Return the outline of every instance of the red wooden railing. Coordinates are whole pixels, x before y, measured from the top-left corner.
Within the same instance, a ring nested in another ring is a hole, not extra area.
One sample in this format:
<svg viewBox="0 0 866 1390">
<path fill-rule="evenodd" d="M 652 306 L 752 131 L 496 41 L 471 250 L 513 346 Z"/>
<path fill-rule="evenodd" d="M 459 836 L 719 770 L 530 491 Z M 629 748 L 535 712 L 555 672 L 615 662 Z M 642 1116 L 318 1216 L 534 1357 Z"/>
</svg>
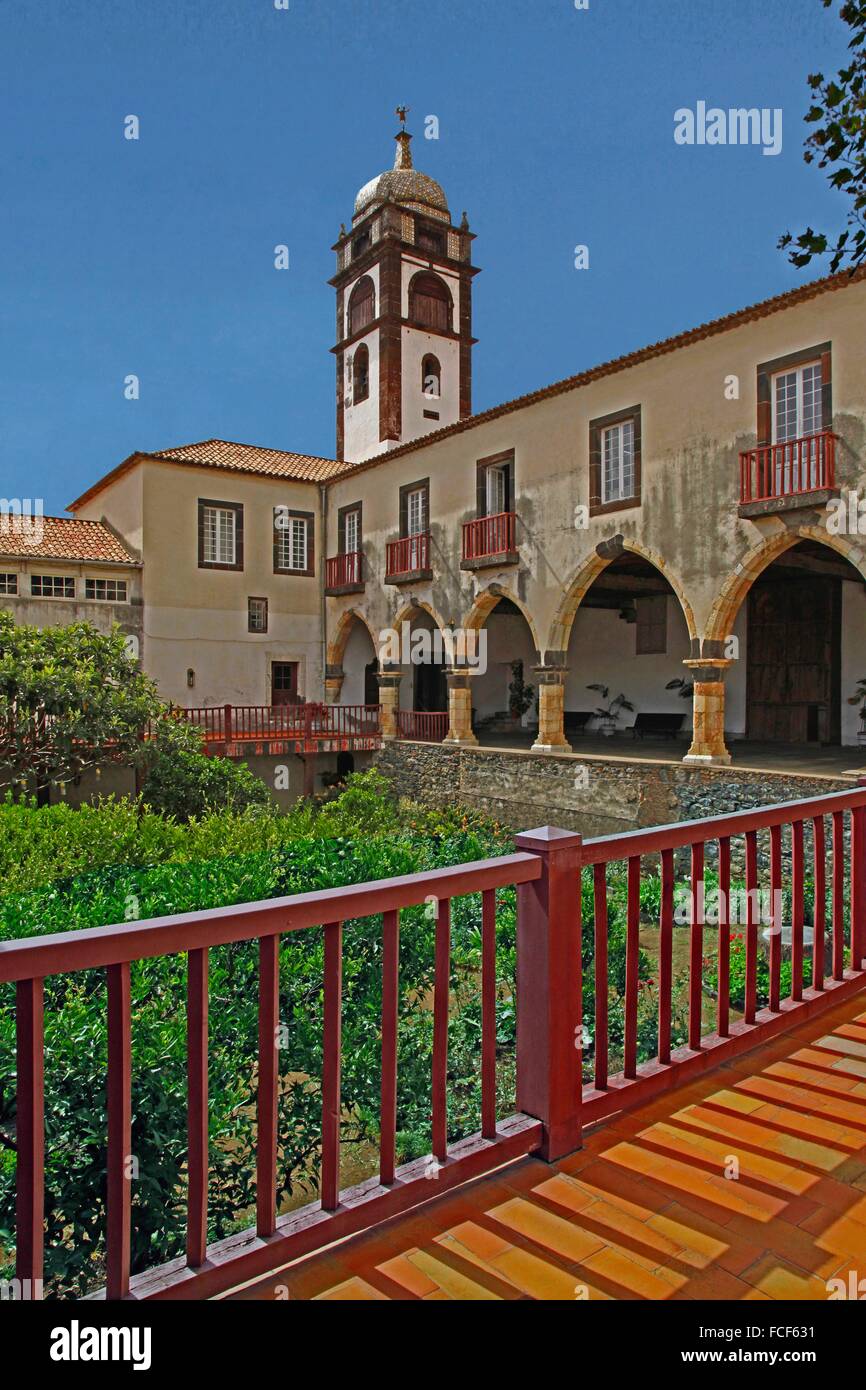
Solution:
<svg viewBox="0 0 866 1390">
<path fill-rule="evenodd" d="M 790 1026 L 842 991 L 863 986 L 866 961 L 866 787 L 852 791 L 583 842 L 582 865 L 593 869 L 595 966 L 594 1083 L 583 1092 L 584 1124 L 686 1078 L 695 1068 L 721 1061 Z M 658 1052 L 656 1060 L 637 1066 L 641 868 L 660 865 L 661 893 L 658 980 Z M 627 921 L 623 1072 L 617 1078 L 608 1078 L 607 865 L 617 860 L 627 863 Z M 671 1050 L 675 854 L 689 851 L 689 928 L 688 1044 Z M 742 930 L 745 937 L 745 995 L 742 1021 L 730 1022 L 731 841 L 740 841 L 745 871 L 745 901 L 736 904 L 746 917 Z M 783 852 L 783 828 L 790 827 L 791 963 L 791 997 L 781 999 Z M 718 982 L 715 1031 L 702 1036 L 704 933 L 716 932 Z M 804 826 L 811 825 L 814 932 L 811 986 L 803 987 L 805 862 Z M 704 872 L 707 844 L 717 844 L 718 923 L 706 923 Z M 766 1009 L 757 1009 L 759 931 L 768 931 L 769 1002 Z M 825 890 L 828 880 L 825 816 L 830 818 L 832 853 L 831 961 L 825 961 Z M 769 871 L 763 885 L 759 883 L 759 834 L 769 839 Z M 759 922 L 760 889 L 773 918 L 769 924 Z M 849 890 L 848 935 L 846 943 L 846 881 Z M 845 969 L 845 949 L 850 952 L 851 969 Z"/>
<path fill-rule="evenodd" d="M 105 967 L 108 987 L 106 1295 L 110 1298 L 204 1297 L 389 1217 L 463 1181 L 540 1146 L 542 1123 L 528 1114 L 496 1121 L 495 889 L 539 879 L 543 862 L 532 853 L 521 853 L 425 873 L 244 905 L 22 940 L 0 942 L 0 982 L 17 981 L 17 1275 L 38 1293 L 43 1275 L 44 1149 L 43 1082 L 43 978 Z M 187 1227 L 186 1258 L 130 1278 L 131 1191 L 131 962 L 188 951 L 189 955 L 187 1011 L 188 1092 Z M 259 1025 L 255 1228 L 206 1248 L 208 1173 L 208 958 L 210 947 L 245 941 L 259 941 Z M 278 1089 L 279 947 L 283 934 L 319 928 L 324 932 L 324 993 L 320 1199 L 299 1211 L 277 1218 Z M 381 1137 L 379 1175 L 352 1191 L 339 1192 L 342 922 L 382 914 L 383 982 L 381 1021 Z M 399 910 L 434 900 L 436 908 L 432 1077 L 432 1155 L 440 1164 L 435 1185 L 430 1183 L 430 1156 L 399 1168 L 395 1165 L 396 1131 Z M 451 898 L 482 893 L 482 1131 L 449 1147 L 447 1140 L 448 1033 Z"/>
<path fill-rule="evenodd" d="M 361 585 L 363 581 L 363 553 L 359 551 L 354 551 L 341 554 L 326 560 L 326 588 L 334 589 L 357 585 Z"/>
<path fill-rule="evenodd" d="M 346 744 L 379 738 L 381 730 L 381 709 L 379 705 L 334 705 L 309 702 L 271 706 L 242 706 L 226 705 L 209 707 L 173 708 L 172 715 L 203 728 L 206 749 L 214 750 L 246 743 L 267 745 L 292 741 L 309 745 L 326 743 L 336 740 Z"/>
<path fill-rule="evenodd" d="M 740 453 L 740 499 L 742 503 L 792 496 L 835 487 L 835 444 L 838 436 L 829 430 L 782 443 L 762 446 Z"/>
<path fill-rule="evenodd" d="M 0 982 L 17 982 L 17 1278 L 38 1290 L 42 1276 L 44 1226 L 43 981 L 46 976 L 105 968 L 108 988 L 108 1134 L 106 1292 L 110 1298 L 197 1298 L 220 1292 L 397 1214 L 531 1151 L 551 1162 L 581 1146 L 582 1125 L 682 1084 L 696 1071 L 729 1059 L 864 988 L 866 976 L 866 786 L 822 797 L 587 841 L 577 834 L 549 828 L 520 834 L 515 855 L 412 875 L 216 910 L 0 943 Z M 189 953 L 187 1016 L 188 1080 L 187 1257 L 130 1278 L 131 1180 L 131 962 L 182 952 Z M 259 1022 L 256 1226 L 207 1248 L 208 1148 L 208 953 L 211 946 L 259 941 Z M 287 932 L 320 929 L 325 937 L 320 1200 L 277 1217 L 279 954 L 280 939 Z M 381 1125 L 379 1175 L 349 1191 L 339 1191 L 342 922 L 382 914 Z M 759 836 L 769 836 L 769 885 L 779 891 L 784 883 L 783 829 L 790 826 L 793 982 L 789 998 L 781 999 L 782 924 L 775 906 L 769 950 L 770 1005 L 757 1008 L 758 921 L 749 897 L 744 1018 L 732 1022 L 729 1000 L 730 922 L 726 908 L 717 927 L 719 988 L 715 1032 L 702 1034 L 703 884 L 706 845 L 717 843 L 721 892 L 730 890 L 732 842 L 744 841 L 747 889 L 759 886 Z M 399 910 L 433 900 L 436 904 L 431 1133 L 438 1182 L 429 1181 L 430 1156 L 399 1168 L 395 1164 Z M 447 1143 L 448 1035 L 452 897 L 482 893 L 482 1130 L 452 1146 Z M 517 1112 L 497 1123 L 495 981 L 496 888 L 517 884 Z M 641 864 L 661 860 L 658 1050 L 654 1060 L 638 1062 L 640 888 Z M 627 921 L 623 1071 L 610 1077 L 607 864 L 627 863 Z M 688 1046 L 672 1048 L 672 1006 L 675 855 L 688 850 L 691 907 Z M 581 875 L 592 870 L 595 989 L 593 1080 L 582 1085 Z M 798 981 L 804 952 L 805 826 L 812 832 L 815 939 L 811 985 Z M 831 885 L 831 960 L 824 954 L 824 887 Z M 830 818 L 832 853 L 828 876 L 825 818 Z"/>
<path fill-rule="evenodd" d="M 386 577 L 429 570 L 430 566 L 430 532 L 425 532 L 386 543 Z"/>
<path fill-rule="evenodd" d="M 469 521 L 463 524 L 463 559 L 468 560 L 492 557 L 515 551 L 515 531 L 516 515 L 510 511 Z"/>
<path fill-rule="evenodd" d="M 449 723 L 448 712 L 399 710 L 397 714 L 397 738 L 439 743 L 443 741 L 448 731 Z"/>
</svg>

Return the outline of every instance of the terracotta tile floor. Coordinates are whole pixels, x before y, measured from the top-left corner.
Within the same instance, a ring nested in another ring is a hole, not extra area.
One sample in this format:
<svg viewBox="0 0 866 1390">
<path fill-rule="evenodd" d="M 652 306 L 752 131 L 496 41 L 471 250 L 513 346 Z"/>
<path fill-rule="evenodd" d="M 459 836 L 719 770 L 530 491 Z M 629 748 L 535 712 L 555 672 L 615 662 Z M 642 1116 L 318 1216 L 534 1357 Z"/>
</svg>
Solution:
<svg viewBox="0 0 866 1390">
<path fill-rule="evenodd" d="M 827 1279 L 866 1275 L 866 1001 L 863 994 L 794 1032 L 588 1134 L 582 1151 L 553 1166 L 530 1158 L 235 1293 L 233 1297 L 350 1300 L 622 1299 L 827 1300 Z"/>
</svg>

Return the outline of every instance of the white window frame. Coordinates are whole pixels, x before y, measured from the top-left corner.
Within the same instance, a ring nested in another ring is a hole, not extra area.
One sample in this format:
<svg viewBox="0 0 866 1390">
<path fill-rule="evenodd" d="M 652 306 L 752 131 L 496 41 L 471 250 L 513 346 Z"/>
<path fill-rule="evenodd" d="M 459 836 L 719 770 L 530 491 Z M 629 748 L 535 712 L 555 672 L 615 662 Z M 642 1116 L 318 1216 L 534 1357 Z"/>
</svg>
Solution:
<svg viewBox="0 0 866 1390">
<path fill-rule="evenodd" d="M 406 501 L 407 535 L 411 537 L 423 534 L 427 531 L 427 489 L 423 487 L 408 492 Z"/>
<path fill-rule="evenodd" d="M 820 358 L 775 372 L 771 379 L 772 444 L 780 444 L 819 433 L 824 429 L 823 414 L 823 374 Z M 794 433 L 790 432 L 787 428 L 783 438 L 780 432 L 780 418 L 778 396 L 778 386 L 783 380 L 793 378 L 794 387 Z M 810 423 L 811 427 L 807 428 L 806 387 L 806 373 L 811 373 L 812 414 Z M 817 372 L 817 384 L 813 377 Z"/>
<path fill-rule="evenodd" d="M 635 420 L 631 417 L 603 427 L 600 432 L 600 442 L 601 500 L 603 504 L 632 500 L 635 496 L 634 437 Z M 608 477 L 608 450 L 609 442 L 615 481 L 615 487 L 610 485 Z"/>
<path fill-rule="evenodd" d="M 344 550 L 346 554 L 356 553 L 360 547 L 360 512 L 356 509 L 344 513 L 343 531 Z"/>
<path fill-rule="evenodd" d="M 226 508 L 205 504 L 202 509 L 203 540 L 202 551 L 204 565 L 237 565 L 237 514 L 234 508 Z"/>
<path fill-rule="evenodd" d="M 11 572 L 5 571 L 0 574 L 0 594 L 7 596 L 17 596 L 19 593 L 18 577 L 18 572 Z"/>
<path fill-rule="evenodd" d="M 508 491 L 508 477 L 506 468 L 492 464 L 485 469 L 485 496 L 486 516 L 492 516 L 501 515 L 507 511 Z"/>
<path fill-rule="evenodd" d="M 288 572 L 305 573 L 309 570 L 309 523 L 307 518 L 291 516 L 285 518 L 279 529 L 279 570 Z"/>
</svg>

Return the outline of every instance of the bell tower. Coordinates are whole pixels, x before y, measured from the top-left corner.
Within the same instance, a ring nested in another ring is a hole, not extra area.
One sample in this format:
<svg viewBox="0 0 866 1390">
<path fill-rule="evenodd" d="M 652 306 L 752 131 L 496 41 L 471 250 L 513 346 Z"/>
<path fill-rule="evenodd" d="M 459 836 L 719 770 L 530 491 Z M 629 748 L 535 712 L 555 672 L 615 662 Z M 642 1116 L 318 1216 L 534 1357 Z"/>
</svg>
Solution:
<svg viewBox="0 0 866 1390">
<path fill-rule="evenodd" d="M 471 415 L 472 281 L 478 269 L 471 264 L 472 233 L 464 212 L 460 225 L 453 224 L 441 185 L 414 168 L 410 135 L 405 128 L 406 108 L 400 108 L 394 167 L 371 180 L 357 194 L 350 231 L 343 226 L 335 246 L 337 273 L 330 282 L 336 290 L 336 458 L 358 463 Z"/>
</svg>

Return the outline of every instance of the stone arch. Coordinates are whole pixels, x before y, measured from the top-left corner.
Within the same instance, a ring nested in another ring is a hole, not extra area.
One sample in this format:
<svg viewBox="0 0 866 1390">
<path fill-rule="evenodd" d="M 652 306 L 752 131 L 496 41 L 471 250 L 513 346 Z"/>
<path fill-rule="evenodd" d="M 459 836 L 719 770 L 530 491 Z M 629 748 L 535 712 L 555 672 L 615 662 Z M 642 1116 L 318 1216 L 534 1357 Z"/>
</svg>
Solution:
<svg viewBox="0 0 866 1390">
<path fill-rule="evenodd" d="M 730 635 L 735 619 L 746 596 L 758 577 L 780 556 L 803 540 L 812 540 L 835 551 L 852 564 L 866 580 L 866 551 L 846 536 L 830 534 L 824 526 L 804 525 L 797 528 L 793 527 L 762 541 L 751 550 L 726 579 L 713 605 L 706 627 L 705 642 L 724 641 Z"/>
<path fill-rule="evenodd" d="M 396 616 L 391 621 L 391 627 L 398 630 L 402 621 L 411 621 L 412 614 L 421 611 L 426 612 L 439 630 L 444 633 L 449 627 L 436 609 L 429 602 L 410 597 L 403 605 Z"/>
<path fill-rule="evenodd" d="M 547 647 L 548 652 L 567 652 L 573 623 L 578 609 L 589 588 L 602 571 L 625 551 L 638 555 L 659 571 L 671 586 L 681 608 L 690 639 L 696 639 L 698 634 L 692 607 L 677 580 L 668 573 L 665 561 L 658 553 L 632 540 L 617 536 L 610 541 L 602 543 L 581 565 L 566 590 L 550 628 Z"/>
<path fill-rule="evenodd" d="M 472 630 L 479 631 L 484 625 L 488 616 L 502 599 L 507 599 L 520 611 L 529 628 L 536 651 L 540 654 L 541 650 L 536 625 L 526 605 L 510 588 L 498 583 L 489 586 L 478 593 L 464 622 L 464 628 L 468 631 Z"/>
<path fill-rule="evenodd" d="M 366 629 L 369 635 L 378 661 L 378 634 L 374 631 L 365 615 L 358 608 L 351 608 L 344 611 L 340 616 L 335 633 L 328 646 L 327 663 L 329 667 L 338 668 L 342 666 L 345 650 L 355 621 L 360 622 Z"/>
</svg>

